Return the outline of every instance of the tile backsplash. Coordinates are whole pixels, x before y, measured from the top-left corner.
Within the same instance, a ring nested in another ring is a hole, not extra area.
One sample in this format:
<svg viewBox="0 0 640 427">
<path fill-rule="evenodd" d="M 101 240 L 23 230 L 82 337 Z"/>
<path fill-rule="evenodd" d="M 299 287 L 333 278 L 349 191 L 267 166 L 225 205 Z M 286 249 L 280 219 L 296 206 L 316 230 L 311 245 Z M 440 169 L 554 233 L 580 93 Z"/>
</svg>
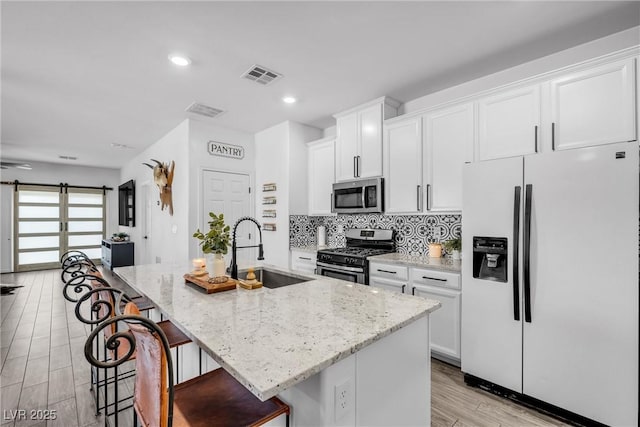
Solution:
<svg viewBox="0 0 640 427">
<path fill-rule="evenodd" d="M 396 250 L 401 253 L 413 255 L 428 255 L 428 243 L 445 241 L 461 235 L 461 215 L 398 215 L 362 214 L 356 215 L 319 216 L 293 215 L 289 216 L 290 226 L 290 247 L 299 247 L 317 244 L 317 227 L 323 225 L 327 229 L 327 245 L 338 247 L 347 245 L 344 230 L 350 228 L 375 228 L 395 230 Z"/>
</svg>

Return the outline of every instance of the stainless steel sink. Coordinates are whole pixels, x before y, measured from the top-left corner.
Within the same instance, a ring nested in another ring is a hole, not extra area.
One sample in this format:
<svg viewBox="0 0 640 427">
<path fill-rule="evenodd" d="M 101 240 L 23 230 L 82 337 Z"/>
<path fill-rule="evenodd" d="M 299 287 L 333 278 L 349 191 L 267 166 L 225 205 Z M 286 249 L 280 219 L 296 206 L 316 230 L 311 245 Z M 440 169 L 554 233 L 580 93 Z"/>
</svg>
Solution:
<svg viewBox="0 0 640 427">
<path fill-rule="evenodd" d="M 272 289 L 291 285 L 308 281 L 313 280 L 307 277 L 301 276 L 295 274 L 272 270 L 264 267 L 259 267 L 254 270 L 254 272 L 258 281 L 262 282 L 264 287 Z M 242 270 L 238 275 L 241 280 L 244 280 L 246 276 L 246 270 Z"/>
</svg>

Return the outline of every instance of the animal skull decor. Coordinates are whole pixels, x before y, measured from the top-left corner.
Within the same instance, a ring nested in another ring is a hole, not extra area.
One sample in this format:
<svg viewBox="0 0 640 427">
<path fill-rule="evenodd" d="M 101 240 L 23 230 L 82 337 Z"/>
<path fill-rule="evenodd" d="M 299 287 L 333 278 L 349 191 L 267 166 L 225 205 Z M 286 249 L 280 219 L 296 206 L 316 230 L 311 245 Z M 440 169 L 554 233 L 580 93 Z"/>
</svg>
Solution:
<svg viewBox="0 0 640 427">
<path fill-rule="evenodd" d="M 171 165 L 164 164 L 157 160 L 151 159 L 157 165 L 153 166 L 147 163 L 142 163 L 153 170 L 154 183 L 158 186 L 160 192 L 161 210 L 164 210 L 164 206 L 168 206 L 170 215 L 173 215 L 172 190 L 172 183 L 174 175 L 175 162 L 171 160 Z"/>
</svg>

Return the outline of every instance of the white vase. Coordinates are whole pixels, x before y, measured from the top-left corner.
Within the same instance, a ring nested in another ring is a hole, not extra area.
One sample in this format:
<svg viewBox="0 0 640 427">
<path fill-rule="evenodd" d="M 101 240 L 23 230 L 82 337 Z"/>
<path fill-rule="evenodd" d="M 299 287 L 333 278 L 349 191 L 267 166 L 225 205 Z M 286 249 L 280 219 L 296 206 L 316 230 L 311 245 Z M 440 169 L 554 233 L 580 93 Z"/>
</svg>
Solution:
<svg viewBox="0 0 640 427">
<path fill-rule="evenodd" d="M 452 250 L 451 256 L 452 260 L 459 260 L 461 259 L 460 252 L 459 250 Z"/>
<path fill-rule="evenodd" d="M 224 257 L 222 254 L 211 254 L 207 256 L 206 265 L 207 271 L 210 277 L 218 277 L 225 276 L 226 271 L 226 267 Z"/>
</svg>

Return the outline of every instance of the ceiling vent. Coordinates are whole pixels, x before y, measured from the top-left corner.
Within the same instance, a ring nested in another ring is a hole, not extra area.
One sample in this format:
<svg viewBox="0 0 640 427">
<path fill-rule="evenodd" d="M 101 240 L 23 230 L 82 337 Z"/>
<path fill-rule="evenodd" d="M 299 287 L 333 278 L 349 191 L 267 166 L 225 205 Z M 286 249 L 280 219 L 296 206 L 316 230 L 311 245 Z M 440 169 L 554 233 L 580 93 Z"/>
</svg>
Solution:
<svg viewBox="0 0 640 427">
<path fill-rule="evenodd" d="M 253 65 L 250 69 L 245 72 L 241 77 L 255 82 L 266 86 L 283 77 L 282 75 L 274 71 L 270 70 L 265 67 L 258 65 Z"/>
<path fill-rule="evenodd" d="M 224 110 L 219 109 L 195 102 L 188 107 L 185 111 L 192 113 L 201 115 L 212 118 L 216 117 L 224 112 Z"/>
<path fill-rule="evenodd" d="M 77 157 L 71 156 L 59 155 L 60 160 L 61 159 L 68 160 L 77 160 Z"/>
</svg>

